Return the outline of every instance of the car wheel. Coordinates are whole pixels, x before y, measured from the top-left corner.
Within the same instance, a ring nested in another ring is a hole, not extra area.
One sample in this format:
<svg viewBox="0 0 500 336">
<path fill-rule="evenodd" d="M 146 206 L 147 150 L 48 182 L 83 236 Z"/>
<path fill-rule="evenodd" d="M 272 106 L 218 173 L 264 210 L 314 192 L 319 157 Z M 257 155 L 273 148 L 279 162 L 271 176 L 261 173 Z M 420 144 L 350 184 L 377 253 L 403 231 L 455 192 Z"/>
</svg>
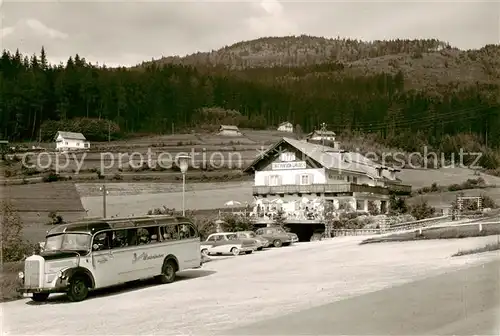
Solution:
<svg viewBox="0 0 500 336">
<path fill-rule="evenodd" d="M 205 248 L 201 250 L 201 254 L 204 256 L 208 256 L 209 254 L 208 249 Z"/>
<path fill-rule="evenodd" d="M 262 251 L 263 249 L 263 247 L 259 247 L 258 249 L 257 247 L 257 251 Z"/>
<path fill-rule="evenodd" d="M 250 254 L 253 253 L 253 250 L 249 250 L 251 251 L 245 251 L 246 254 Z"/>
<path fill-rule="evenodd" d="M 231 248 L 230 253 L 234 255 L 234 256 L 238 256 L 240 254 L 240 250 L 236 247 L 232 247 L 234 248 Z"/>
<path fill-rule="evenodd" d="M 159 277 L 160 281 L 162 284 L 166 284 L 174 282 L 176 275 L 177 267 L 176 263 L 172 260 L 167 260 L 163 265 L 162 269 L 162 273 Z"/>
<path fill-rule="evenodd" d="M 274 248 L 275 247 L 281 247 L 282 245 L 282 244 L 281 240 L 277 239 L 273 241 Z"/>
<path fill-rule="evenodd" d="M 47 300 L 49 295 L 49 293 L 33 293 L 32 300 L 36 302 L 43 302 Z"/>
<path fill-rule="evenodd" d="M 69 287 L 67 295 L 70 300 L 70 301 L 75 302 L 83 301 L 88 295 L 89 289 L 88 291 L 88 286 L 84 277 L 80 276 L 75 276 L 70 280 Z"/>
</svg>

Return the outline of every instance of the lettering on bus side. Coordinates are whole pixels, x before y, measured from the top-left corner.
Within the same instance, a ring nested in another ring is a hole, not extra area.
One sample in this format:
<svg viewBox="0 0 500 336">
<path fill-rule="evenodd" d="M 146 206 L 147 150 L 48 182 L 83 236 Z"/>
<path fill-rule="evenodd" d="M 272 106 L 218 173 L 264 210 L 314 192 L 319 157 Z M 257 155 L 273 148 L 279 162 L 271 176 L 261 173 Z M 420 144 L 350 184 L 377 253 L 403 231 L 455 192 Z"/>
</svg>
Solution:
<svg viewBox="0 0 500 336">
<path fill-rule="evenodd" d="M 164 257 L 164 254 L 151 254 L 151 255 L 145 252 L 144 252 L 138 255 L 135 252 L 133 255 L 132 263 L 136 263 L 138 261 L 144 261 L 162 258 Z"/>
</svg>

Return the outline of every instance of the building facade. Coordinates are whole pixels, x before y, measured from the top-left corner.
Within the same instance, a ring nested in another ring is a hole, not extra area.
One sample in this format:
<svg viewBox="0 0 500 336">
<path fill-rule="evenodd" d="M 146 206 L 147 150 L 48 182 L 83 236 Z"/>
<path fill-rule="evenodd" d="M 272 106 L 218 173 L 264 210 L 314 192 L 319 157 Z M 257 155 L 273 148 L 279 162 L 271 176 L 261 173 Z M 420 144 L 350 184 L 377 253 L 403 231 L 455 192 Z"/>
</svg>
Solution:
<svg viewBox="0 0 500 336">
<path fill-rule="evenodd" d="M 403 185 L 396 175 L 398 170 L 380 165 L 357 153 L 346 152 L 338 148 L 334 148 L 288 138 L 283 138 L 253 161 L 245 171 L 254 174 L 253 196 L 256 202 L 251 215 L 256 224 L 269 224 L 274 221 L 279 210 L 283 212 L 287 224 L 319 224 L 324 223 L 325 208 L 335 213 L 359 211 L 364 212 L 376 211 L 383 213 L 388 212 L 390 193 L 407 194 L 411 193 L 411 186 Z"/>
<path fill-rule="evenodd" d="M 333 142 L 335 141 L 335 138 L 336 134 L 332 131 L 328 131 L 316 130 L 307 135 L 307 140 L 318 141 L 324 141 L 322 140 Z"/>
<path fill-rule="evenodd" d="M 239 130 L 237 126 L 231 125 L 222 125 L 219 127 L 218 134 L 218 135 L 229 136 L 241 136 L 242 134 Z"/>
<path fill-rule="evenodd" d="M 56 150 L 62 151 L 63 150 L 86 150 L 90 148 L 90 142 L 86 140 L 85 136 L 81 133 L 68 132 L 58 131 L 55 137 L 56 146 Z"/>
<path fill-rule="evenodd" d="M 279 123 L 277 130 L 279 131 L 293 133 L 293 124 L 289 122 L 284 122 L 280 124 Z"/>
</svg>

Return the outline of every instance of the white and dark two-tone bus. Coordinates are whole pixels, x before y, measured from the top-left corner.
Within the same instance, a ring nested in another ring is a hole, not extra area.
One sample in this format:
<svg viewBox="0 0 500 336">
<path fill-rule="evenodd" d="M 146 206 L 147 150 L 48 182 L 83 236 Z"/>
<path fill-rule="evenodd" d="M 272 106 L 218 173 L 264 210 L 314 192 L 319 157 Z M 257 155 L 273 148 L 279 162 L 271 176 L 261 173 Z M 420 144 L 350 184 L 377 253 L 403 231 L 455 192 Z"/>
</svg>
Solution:
<svg viewBox="0 0 500 336">
<path fill-rule="evenodd" d="M 22 284 L 18 291 L 22 293 L 29 293 L 34 301 L 45 301 L 51 293 L 66 293 L 71 301 L 82 301 L 87 297 L 90 290 L 111 286 L 131 281 L 156 277 L 162 283 L 170 283 L 175 280 L 176 272 L 188 269 L 200 268 L 202 264 L 200 250 L 200 237 L 195 227 L 187 218 L 167 216 L 143 216 L 145 217 L 105 219 L 64 224 L 55 227 L 47 233 L 43 252 L 38 255 L 32 255 L 25 260 L 24 272 L 18 273 Z"/>
</svg>

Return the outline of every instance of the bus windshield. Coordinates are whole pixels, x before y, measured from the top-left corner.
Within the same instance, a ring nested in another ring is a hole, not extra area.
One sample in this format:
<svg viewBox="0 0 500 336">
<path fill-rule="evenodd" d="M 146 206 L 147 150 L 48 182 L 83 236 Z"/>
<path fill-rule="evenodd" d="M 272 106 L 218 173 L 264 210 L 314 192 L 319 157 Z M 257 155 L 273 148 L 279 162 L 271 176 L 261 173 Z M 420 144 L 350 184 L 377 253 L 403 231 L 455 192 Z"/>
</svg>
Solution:
<svg viewBox="0 0 500 336">
<path fill-rule="evenodd" d="M 47 237 L 45 242 L 44 251 L 48 252 L 53 251 L 88 251 L 90 248 L 91 239 L 91 235 L 84 233 L 62 233 L 64 234 L 53 235 Z"/>
</svg>

